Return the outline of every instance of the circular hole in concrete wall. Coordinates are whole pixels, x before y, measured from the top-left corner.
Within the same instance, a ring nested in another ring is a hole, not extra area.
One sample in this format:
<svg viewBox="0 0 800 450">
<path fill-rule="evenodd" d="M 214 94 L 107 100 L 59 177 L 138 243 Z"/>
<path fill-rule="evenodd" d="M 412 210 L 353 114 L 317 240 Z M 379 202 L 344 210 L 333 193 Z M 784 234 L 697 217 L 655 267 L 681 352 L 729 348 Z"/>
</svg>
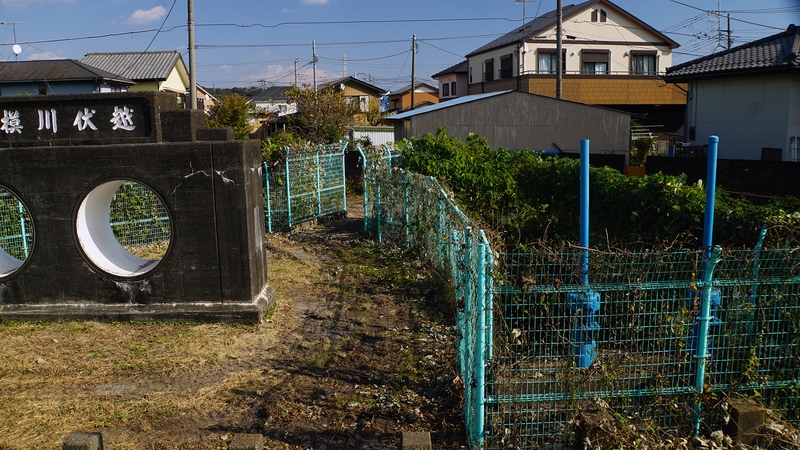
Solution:
<svg viewBox="0 0 800 450">
<path fill-rule="evenodd" d="M 154 270 L 169 248 L 171 240 L 171 222 L 167 209 L 161 200 L 152 190 L 140 183 L 129 180 L 114 180 L 105 182 L 95 187 L 84 199 L 80 205 L 76 219 L 76 230 L 79 243 L 86 257 L 100 269 L 111 275 L 128 278 L 140 277 Z"/>
<path fill-rule="evenodd" d="M 19 270 L 26 263 L 32 249 L 34 234 L 34 228 L 28 210 L 17 195 L 0 185 L 0 279 L 9 276 Z"/>
</svg>

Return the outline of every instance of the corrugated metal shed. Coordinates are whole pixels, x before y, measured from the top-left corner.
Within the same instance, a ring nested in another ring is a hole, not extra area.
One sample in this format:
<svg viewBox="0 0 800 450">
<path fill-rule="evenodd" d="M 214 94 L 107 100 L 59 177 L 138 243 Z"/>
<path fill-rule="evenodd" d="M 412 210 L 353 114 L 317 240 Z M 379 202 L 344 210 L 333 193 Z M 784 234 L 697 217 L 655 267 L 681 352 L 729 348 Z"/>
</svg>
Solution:
<svg viewBox="0 0 800 450">
<path fill-rule="evenodd" d="M 175 66 L 183 63 L 180 53 L 176 51 L 153 51 L 151 52 L 121 52 L 87 53 L 81 62 L 108 72 L 115 73 L 135 81 L 163 81 L 167 79 Z"/>
</svg>

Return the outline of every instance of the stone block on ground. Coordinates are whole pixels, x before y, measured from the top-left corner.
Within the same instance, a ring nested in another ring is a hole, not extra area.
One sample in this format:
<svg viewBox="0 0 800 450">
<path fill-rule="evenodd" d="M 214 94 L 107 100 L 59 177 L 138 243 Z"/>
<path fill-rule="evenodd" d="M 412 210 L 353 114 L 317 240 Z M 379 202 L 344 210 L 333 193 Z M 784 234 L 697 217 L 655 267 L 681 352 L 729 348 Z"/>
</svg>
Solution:
<svg viewBox="0 0 800 450">
<path fill-rule="evenodd" d="M 229 450 L 263 450 L 264 442 L 263 436 L 259 434 L 235 434 L 232 439 L 228 447 Z"/>
<path fill-rule="evenodd" d="M 431 438 L 429 432 L 407 432 L 402 432 L 402 442 L 401 446 L 402 450 L 432 450 Z"/>
<path fill-rule="evenodd" d="M 756 439 L 766 420 L 766 409 L 757 402 L 749 399 L 738 399 L 729 401 L 730 413 L 730 419 L 724 431 L 729 435 L 735 438 L 735 442 L 747 445 L 751 445 Z"/>
<path fill-rule="evenodd" d="M 62 450 L 103 450 L 103 445 L 101 433 L 72 432 L 63 442 Z"/>
<path fill-rule="evenodd" d="M 588 443 L 589 448 L 602 448 L 600 449 L 612 448 L 615 442 L 616 427 L 613 416 L 605 411 L 589 410 L 579 413 L 576 423 L 575 439 L 573 448 L 577 450 L 583 450 Z"/>
</svg>

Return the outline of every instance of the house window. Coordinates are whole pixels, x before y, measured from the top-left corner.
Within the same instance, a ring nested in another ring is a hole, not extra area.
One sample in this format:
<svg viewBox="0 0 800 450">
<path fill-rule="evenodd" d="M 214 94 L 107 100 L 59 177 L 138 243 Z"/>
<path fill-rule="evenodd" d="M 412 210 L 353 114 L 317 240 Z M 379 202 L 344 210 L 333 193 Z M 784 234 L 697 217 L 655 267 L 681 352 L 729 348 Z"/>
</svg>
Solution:
<svg viewBox="0 0 800 450">
<path fill-rule="evenodd" d="M 442 96 L 445 97 L 446 97 L 450 95 L 449 89 L 450 87 L 449 83 L 444 83 L 442 86 Z"/>
<path fill-rule="evenodd" d="M 599 21 L 602 22 L 606 22 L 607 20 L 607 12 L 601 9 L 599 11 L 596 9 L 591 11 L 591 22 L 597 22 L 598 20 L 598 14 L 599 16 Z"/>
<path fill-rule="evenodd" d="M 657 75 L 657 53 L 654 51 L 630 51 L 631 67 L 630 71 L 632 75 Z"/>
<path fill-rule="evenodd" d="M 450 84 L 451 95 L 454 96 L 456 96 L 456 81 L 452 81 Z"/>
<path fill-rule="evenodd" d="M 584 50 L 581 52 L 582 64 L 582 73 L 585 74 L 594 74 L 593 75 L 608 74 L 608 65 L 609 55 L 608 51 L 600 51 Z"/>
<path fill-rule="evenodd" d="M 493 70 L 494 72 L 493 63 L 493 58 L 492 58 L 485 60 L 484 71 L 484 81 L 493 81 L 494 77 Z"/>
<path fill-rule="evenodd" d="M 473 81 L 472 71 L 472 67 L 470 67 L 469 70 L 469 83 L 472 83 Z"/>
<path fill-rule="evenodd" d="M 539 49 L 538 60 L 539 65 L 538 74 L 556 74 L 557 62 L 558 58 L 557 57 L 556 49 Z M 566 73 L 566 51 L 562 50 L 562 73 Z"/>
<path fill-rule="evenodd" d="M 512 58 L 512 54 L 508 54 L 500 57 L 500 78 L 510 78 L 513 76 L 512 69 L 512 64 L 513 60 Z"/>
</svg>

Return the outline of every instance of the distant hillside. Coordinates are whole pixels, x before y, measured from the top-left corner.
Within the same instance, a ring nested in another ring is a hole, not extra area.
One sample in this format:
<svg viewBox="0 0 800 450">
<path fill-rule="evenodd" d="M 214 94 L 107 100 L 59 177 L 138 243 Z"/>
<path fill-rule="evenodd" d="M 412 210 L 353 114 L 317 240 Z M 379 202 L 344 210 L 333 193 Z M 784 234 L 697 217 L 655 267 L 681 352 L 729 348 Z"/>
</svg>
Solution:
<svg viewBox="0 0 800 450">
<path fill-rule="evenodd" d="M 220 96 L 225 95 L 237 94 L 245 97 L 249 99 L 259 94 L 262 90 L 261 88 L 253 86 L 248 88 L 241 87 L 227 88 L 211 88 L 203 87 L 205 90 L 215 97 L 219 98 Z"/>
</svg>

